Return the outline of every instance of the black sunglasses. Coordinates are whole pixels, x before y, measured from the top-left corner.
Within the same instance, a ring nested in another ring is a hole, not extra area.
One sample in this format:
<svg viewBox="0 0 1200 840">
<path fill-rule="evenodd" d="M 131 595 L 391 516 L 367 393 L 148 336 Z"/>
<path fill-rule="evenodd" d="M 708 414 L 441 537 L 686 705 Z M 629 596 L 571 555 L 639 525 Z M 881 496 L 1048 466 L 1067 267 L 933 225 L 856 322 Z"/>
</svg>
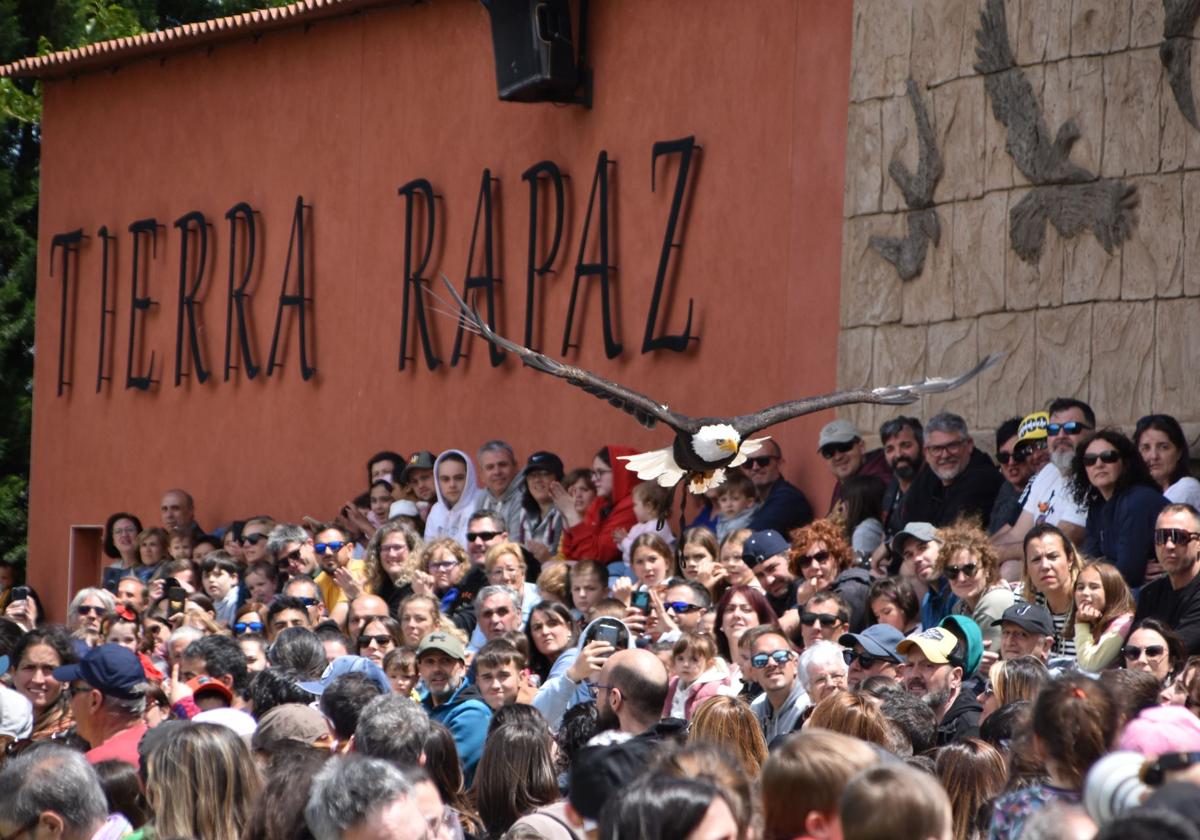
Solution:
<svg viewBox="0 0 1200 840">
<path fill-rule="evenodd" d="M 285 554 L 280 557 L 280 562 L 289 561 L 298 561 L 301 559 L 302 555 L 301 549 L 297 548 L 292 551 Z"/>
<path fill-rule="evenodd" d="M 1015 464 L 1020 464 L 1025 462 L 1028 458 L 1028 452 L 1024 450 L 1011 452 L 997 452 L 996 459 L 1000 465 L 1007 465 L 1011 462 Z"/>
<path fill-rule="evenodd" d="M 880 662 L 887 661 L 885 658 L 865 653 L 856 652 L 852 650 L 843 650 L 843 658 L 846 665 L 851 666 L 857 658 L 862 669 L 870 669 Z"/>
<path fill-rule="evenodd" d="M 829 551 L 825 550 L 821 550 L 814 554 L 810 555 L 802 555 L 796 558 L 796 563 L 799 568 L 804 568 L 817 563 L 822 563 L 828 560 L 831 556 Z"/>
<path fill-rule="evenodd" d="M 1150 645 L 1143 648 L 1131 645 L 1125 645 L 1122 650 L 1123 657 L 1129 660 L 1138 660 L 1144 652 L 1148 659 L 1156 659 L 1162 656 L 1166 650 L 1165 646 L 1161 645 Z"/>
<path fill-rule="evenodd" d="M 387 634 L 377 634 L 373 635 L 363 634 L 358 637 L 357 645 L 359 649 L 366 647 L 373 642 L 381 647 L 386 646 L 388 642 L 393 641 L 391 636 Z"/>
<path fill-rule="evenodd" d="M 242 545 L 249 545 L 253 546 L 268 539 L 268 535 L 261 533 L 251 533 L 253 534 L 243 535 L 240 540 Z"/>
<path fill-rule="evenodd" d="M 490 541 L 500 535 L 503 532 L 493 531 L 480 531 L 478 532 L 472 532 L 467 534 L 467 541 L 472 542 L 479 540 L 486 542 Z"/>
<path fill-rule="evenodd" d="M 962 573 L 968 578 L 973 578 L 978 570 L 978 564 L 972 563 L 960 565 L 948 565 L 944 567 L 944 574 L 947 579 L 952 580 L 956 580 Z"/>
<path fill-rule="evenodd" d="M 820 455 L 827 460 L 831 459 L 836 454 L 843 454 L 848 452 L 855 446 L 856 442 L 852 440 L 844 443 L 832 443 L 822 446 L 819 451 Z"/>
<path fill-rule="evenodd" d="M 1183 529 L 1169 528 L 1162 528 L 1154 530 L 1154 540 L 1156 545 L 1165 545 L 1169 542 L 1173 543 L 1178 546 L 1185 546 L 1192 541 L 1200 538 L 1200 533 L 1192 532 Z"/>
<path fill-rule="evenodd" d="M 743 465 L 748 469 L 752 467 L 763 468 L 767 467 L 776 456 L 766 455 L 768 456 L 761 456 L 747 457 Z"/>
<path fill-rule="evenodd" d="M 800 618 L 801 623 L 806 626 L 813 626 L 819 622 L 823 627 L 828 628 L 836 626 L 841 620 L 839 615 L 819 614 L 808 612 L 803 612 Z"/>
<path fill-rule="evenodd" d="M 1087 453 L 1082 456 L 1081 460 L 1085 466 L 1093 466 L 1099 461 L 1108 464 L 1114 464 L 1120 461 L 1121 457 L 1118 451 L 1114 449 L 1110 449 L 1099 453 Z"/>
</svg>

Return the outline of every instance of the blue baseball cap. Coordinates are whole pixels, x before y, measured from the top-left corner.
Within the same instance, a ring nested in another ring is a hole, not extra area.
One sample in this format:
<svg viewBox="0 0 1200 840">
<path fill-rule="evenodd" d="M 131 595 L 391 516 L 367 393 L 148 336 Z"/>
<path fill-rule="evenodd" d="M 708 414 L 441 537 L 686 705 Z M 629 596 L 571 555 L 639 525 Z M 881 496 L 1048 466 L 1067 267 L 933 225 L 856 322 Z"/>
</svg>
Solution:
<svg viewBox="0 0 1200 840">
<path fill-rule="evenodd" d="M 364 657 L 352 655 L 346 655 L 335 658 L 326 668 L 319 681 L 308 681 L 299 683 L 300 687 L 312 694 L 319 695 L 336 679 L 343 675 L 351 673 L 362 673 L 378 686 L 383 693 L 391 693 L 391 685 L 384 671 L 372 661 Z"/>
<path fill-rule="evenodd" d="M 870 626 L 860 633 L 856 634 L 843 634 L 838 641 L 843 647 L 850 648 L 856 643 L 860 645 L 867 654 L 878 657 L 885 657 L 896 663 L 901 663 L 905 661 L 896 649 L 898 644 L 904 640 L 904 635 L 897 629 L 890 625 L 881 623 Z"/>
<path fill-rule="evenodd" d="M 136 686 L 147 682 L 147 677 L 140 661 L 135 653 L 123 646 L 109 643 L 92 648 L 79 662 L 55 668 L 53 677 L 62 684 L 81 679 L 104 694 L 124 699 L 135 699 L 143 696 L 142 692 L 135 690 Z"/>
<path fill-rule="evenodd" d="M 752 568 L 772 557 L 782 554 L 786 554 L 790 549 L 790 543 L 776 531 L 772 529 L 753 532 L 742 546 L 743 563 Z"/>
</svg>

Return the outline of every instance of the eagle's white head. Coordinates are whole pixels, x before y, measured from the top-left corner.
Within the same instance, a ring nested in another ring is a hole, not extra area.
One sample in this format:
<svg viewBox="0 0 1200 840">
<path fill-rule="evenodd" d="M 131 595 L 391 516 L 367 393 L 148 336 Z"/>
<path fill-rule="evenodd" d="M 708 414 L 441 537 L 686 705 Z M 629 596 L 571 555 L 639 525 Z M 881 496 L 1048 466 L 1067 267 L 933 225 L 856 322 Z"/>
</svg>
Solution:
<svg viewBox="0 0 1200 840">
<path fill-rule="evenodd" d="M 704 425 L 692 438 L 692 447 L 696 454 L 706 462 L 715 463 L 729 459 L 737 453 L 741 442 L 740 436 L 734 428 L 727 424 Z"/>
</svg>

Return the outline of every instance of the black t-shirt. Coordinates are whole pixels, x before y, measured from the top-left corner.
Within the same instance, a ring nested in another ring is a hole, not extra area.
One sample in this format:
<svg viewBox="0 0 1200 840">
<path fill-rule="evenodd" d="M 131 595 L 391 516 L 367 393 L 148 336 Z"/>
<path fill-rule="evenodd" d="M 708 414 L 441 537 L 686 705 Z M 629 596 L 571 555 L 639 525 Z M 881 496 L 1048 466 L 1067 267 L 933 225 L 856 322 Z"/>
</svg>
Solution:
<svg viewBox="0 0 1200 840">
<path fill-rule="evenodd" d="M 1200 573 L 1197 573 L 1188 584 L 1177 590 L 1173 589 L 1168 578 L 1164 576 L 1145 585 L 1140 591 L 1133 625 L 1146 618 L 1154 618 L 1163 622 L 1177 633 L 1183 641 L 1189 656 L 1200 654 Z"/>
</svg>

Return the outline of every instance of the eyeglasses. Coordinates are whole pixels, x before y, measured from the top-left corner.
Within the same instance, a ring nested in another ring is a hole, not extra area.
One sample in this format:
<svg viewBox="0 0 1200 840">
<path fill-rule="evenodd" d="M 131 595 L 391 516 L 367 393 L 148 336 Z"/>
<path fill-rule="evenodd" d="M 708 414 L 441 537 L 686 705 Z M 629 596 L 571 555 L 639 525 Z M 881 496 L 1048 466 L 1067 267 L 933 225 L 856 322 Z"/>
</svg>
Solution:
<svg viewBox="0 0 1200 840">
<path fill-rule="evenodd" d="M 1149 645 L 1144 648 L 1131 645 L 1127 645 L 1122 648 L 1122 654 L 1126 660 L 1139 660 L 1144 652 L 1147 659 L 1157 659 L 1164 655 L 1166 648 L 1162 645 Z"/>
<path fill-rule="evenodd" d="M 1183 529 L 1169 528 L 1162 528 L 1154 530 L 1154 540 L 1156 545 L 1165 545 L 1169 542 L 1173 543 L 1178 546 L 1185 546 L 1194 540 L 1200 539 L 1200 533 L 1192 532 Z"/>
<path fill-rule="evenodd" d="M 948 565 L 944 567 L 944 575 L 950 580 L 957 580 L 961 574 L 968 578 L 973 578 L 978 570 L 978 564 L 972 563 L 960 565 Z"/>
<path fill-rule="evenodd" d="M 80 684 L 72 683 L 67 690 L 69 695 L 72 697 L 82 694 L 88 693 L 94 690 L 89 684 Z"/>
<path fill-rule="evenodd" d="M 998 452 L 996 456 L 997 462 L 1001 465 L 1007 465 L 1011 462 L 1015 464 L 1020 464 L 1025 462 L 1028 458 L 1028 452 L 1024 450 L 1011 452 Z"/>
<path fill-rule="evenodd" d="M 781 649 L 773 651 L 755 654 L 750 658 L 750 662 L 753 667 L 761 669 L 767 666 L 769 662 L 773 662 L 779 665 L 783 665 L 793 657 L 793 653 L 790 650 Z"/>
<path fill-rule="evenodd" d="M 366 647 L 373 643 L 380 647 L 384 647 L 390 642 L 394 641 L 390 635 L 386 634 L 375 634 L 373 635 L 363 634 L 358 637 L 357 645 L 359 649 Z"/>
<path fill-rule="evenodd" d="M 344 546 L 348 544 L 346 541 L 333 541 L 326 543 L 317 543 L 313 546 L 317 554 L 322 555 L 329 553 L 335 553 L 341 550 Z"/>
<path fill-rule="evenodd" d="M 870 669 L 880 662 L 887 661 L 886 658 L 850 650 L 843 650 L 842 652 L 844 661 L 847 666 L 851 666 L 857 659 L 862 669 Z"/>
<path fill-rule="evenodd" d="M 768 456 L 761 456 L 747 457 L 744 463 L 745 468 L 760 468 L 758 469 L 766 468 L 777 456 L 766 455 Z"/>
<path fill-rule="evenodd" d="M 106 607 L 101 606 L 81 605 L 76 608 L 76 612 L 81 615 L 91 614 L 94 615 L 104 615 L 106 611 Z"/>
<path fill-rule="evenodd" d="M 379 549 L 380 554 L 399 553 L 407 552 L 407 545 L 403 543 L 396 544 L 381 545 Z"/>
<path fill-rule="evenodd" d="M 848 442 L 838 443 L 830 443 L 820 447 L 819 452 L 822 457 L 827 460 L 831 459 L 836 454 L 843 454 L 849 452 L 856 444 L 858 440 L 853 440 Z"/>
<path fill-rule="evenodd" d="M 612 689 L 612 685 L 600 684 L 598 683 L 591 686 L 591 692 L 594 697 L 598 697 L 600 691 L 608 691 Z"/>
<path fill-rule="evenodd" d="M 704 610 L 704 608 L 698 605 L 685 602 L 672 601 L 664 603 L 664 609 L 679 614 L 685 614 Z"/>
<path fill-rule="evenodd" d="M 238 622 L 234 624 L 235 633 L 239 634 L 243 634 L 248 632 L 259 633 L 263 631 L 265 626 L 262 622 Z"/>
<path fill-rule="evenodd" d="M 805 568 L 811 565 L 826 562 L 830 557 L 830 551 L 823 550 L 811 555 L 804 555 L 796 559 L 798 567 Z"/>
<path fill-rule="evenodd" d="M 244 534 L 241 538 L 241 544 L 254 546 L 263 541 L 268 540 L 268 535 L 261 533 Z"/>
<path fill-rule="evenodd" d="M 940 456 L 944 454 L 956 452 L 965 443 L 965 439 L 960 439 L 942 444 L 926 444 L 925 449 L 926 453 L 935 456 Z"/>
<path fill-rule="evenodd" d="M 597 479 L 601 477 L 612 473 L 612 469 L 590 469 L 590 474 L 593 479 Z"/>
<path fill-rule="evenodd" d="M 808 612 L 802 612 L 800 619 L 801 623 L 806 626 L 813 626 L 819 622 L 822 627 L 829 628 L 836 626 L 841 620 L 839 615 L 820 614 Z"/>
<path fill-rule="evenodd" d="M 1081 460 L 1086 467 L 1094 466 L 1099 461 L 1108 464 L 1114 464 L 1120 461 L 1120 455 L 1116 449 L 1112 449 L 1097 453 L 1087 453 L 1082 456 Z"/>
<path fill-rule="evenodd" d="M 466 535 L 467 542 L 473 542 L 477 540 L 488 542 L 494 539 L 504 532 L 494 531 L 481 531 L 477 532 L 471 532 Z"/>
<path fill-rule="evenodd" d="M 460 564 L 456 561 L 440 561 L 440 562 L 429 563 L 428 570 L 431 572 L 445 571 L 454 568 Z"/>
<path fill-rule="evenodd" d="M 1060 434 L 1073 435 L 1085 430 L 1093 428 L 1085 423 L 1074 421 L 1070 421 L 1065 423 L 1050 423 L 1046 426 L 1049 437 L 1054 437 Z"/>
</svg>

